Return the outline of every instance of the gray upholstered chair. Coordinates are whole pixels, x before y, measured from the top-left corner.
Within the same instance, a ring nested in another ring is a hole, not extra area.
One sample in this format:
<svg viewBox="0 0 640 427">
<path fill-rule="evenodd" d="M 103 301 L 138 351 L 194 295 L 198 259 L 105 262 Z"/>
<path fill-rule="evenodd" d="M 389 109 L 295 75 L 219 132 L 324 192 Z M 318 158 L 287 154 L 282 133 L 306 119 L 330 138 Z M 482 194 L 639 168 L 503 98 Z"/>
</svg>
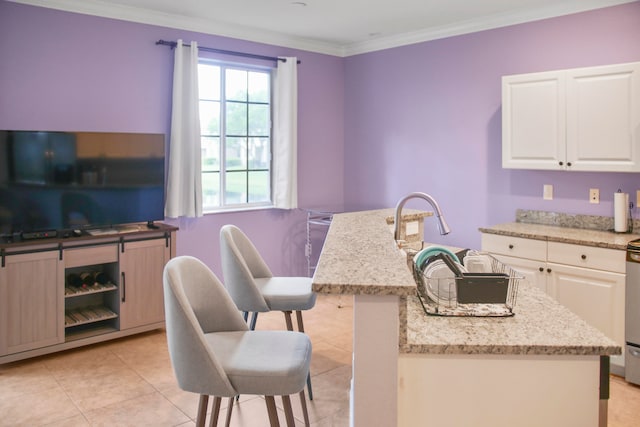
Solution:
<svg viewBox="0 0 640 427">
<path fill-rule="evenodd" d="M 303 333 L 288 331 L 250 331 L 223 285 L 209 268 L 196 258 L 182 255 L 171 260 L 166 265 L 163 276 L 167 339 L 171 361 L 180 388 L 200 395 L 196 426 L 204 426 L 209 395 L 215 396 L 210 426 L 216 426 L 222 397 L 229 397 L 226 426 L 229 425 L 235 396 L 241 394 L 264 395 L 271 426 L 279 426 L 274 396 L 281 396 L 288 426 L 295 426 L 289 395 L 299 393 L 305 425 L 309 425 L 304 388 L 308 375 L 312 350 L 309 338 Z"/>
<path fill-rule="evenodd" d="M 311 278 L 307 277 L 274 277 L 271 271 L 249 238 L 235 225 L 227 224 L 220 229 L 220 246 L 222 262 L 222 268 L 225 285 L 239 310 L 244 312 L 245 321 L 251 311 L 250 329 L 254 331 L 258 312 L 283 311 L 288 331 L 293 331 L 293 326 L 290 314 L 295 310 L 299 332 L 304 332 L 303 320 L 301 311 L 313 308 L 316 301 L 316 294 L 312 291 Z M 309 376 L 308 381 L 309 399 L 314 400 Z"/>
</svg>

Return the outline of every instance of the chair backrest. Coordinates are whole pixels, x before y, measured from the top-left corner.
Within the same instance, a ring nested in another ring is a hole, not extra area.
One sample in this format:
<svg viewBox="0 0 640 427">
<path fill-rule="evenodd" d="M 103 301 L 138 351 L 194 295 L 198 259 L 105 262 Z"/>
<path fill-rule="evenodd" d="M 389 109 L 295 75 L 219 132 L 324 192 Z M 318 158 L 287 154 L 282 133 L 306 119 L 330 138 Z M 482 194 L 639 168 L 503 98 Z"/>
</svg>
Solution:
<svg viewBox="0 0 640 427">
<path fill-rule="evenodd" d="M 271 271 L 251 241 L 237 226 L 229 224 L 223 226 L 220 231 L 220 247 L 222 262 L 222 268 L 225 285 L 228 291 L 239 310 L 250 312 L 263 312 L 270 310 L 253 278 L 267 278 L 272 277 Z"/>
<path fill-rule="evenodd" d="M 165 266 L 163 277 L 167 340 L 173 368 L 181 389 L 200 394 L 231 397 L 237 394 L 211 348 L 205 340 L 204 333 L 227 331 L 241 331 L 249 329 L 224 287 L 212 271 L 198 259 L 188 256 L 181 256 L 171 259 Z"/>
</svg>

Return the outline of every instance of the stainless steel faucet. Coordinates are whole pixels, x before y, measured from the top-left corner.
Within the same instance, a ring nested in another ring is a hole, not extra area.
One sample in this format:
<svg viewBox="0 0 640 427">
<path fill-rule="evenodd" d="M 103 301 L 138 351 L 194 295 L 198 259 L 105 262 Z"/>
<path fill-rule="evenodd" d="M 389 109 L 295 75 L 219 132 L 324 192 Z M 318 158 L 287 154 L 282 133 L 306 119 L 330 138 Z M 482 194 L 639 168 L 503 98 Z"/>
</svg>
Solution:
<svg viewBox="0 0 640 427">
<path fill-rule="evenodd" d="M 401 219 L 401 212 L 403 207 L 408 200 L 415 198 L 420 198 L 426 200 L 433 208 L 435 210 L 438 221 L 438 225 L 441 235 L 446 235 L 451 231 L 442 214 L 440 207 L 434 198 L 426 193 L 418 192 L 413 192 L 399 200 L 395 208 L 394 225 L 394 237 L 396 241 L 399 240 L 400 235 Z"/>
</svg>

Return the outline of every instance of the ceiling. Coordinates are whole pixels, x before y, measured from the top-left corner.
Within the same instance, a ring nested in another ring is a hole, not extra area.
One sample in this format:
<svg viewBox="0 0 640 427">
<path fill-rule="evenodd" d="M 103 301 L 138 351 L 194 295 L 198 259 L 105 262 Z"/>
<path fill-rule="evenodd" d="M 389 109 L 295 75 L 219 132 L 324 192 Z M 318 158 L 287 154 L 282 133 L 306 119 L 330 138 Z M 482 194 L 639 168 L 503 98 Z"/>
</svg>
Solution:
<svg viewBox="0 0 640 427">
<path fill-rule="evenodd" d="M 87 14 L 169 27 L 254 41 L 339 56 L 347 56 L 451 36 L 542 19 L 630 2 L 634 0 L 179 0 L 9 0 L 16 2 Z"/>
</svg>

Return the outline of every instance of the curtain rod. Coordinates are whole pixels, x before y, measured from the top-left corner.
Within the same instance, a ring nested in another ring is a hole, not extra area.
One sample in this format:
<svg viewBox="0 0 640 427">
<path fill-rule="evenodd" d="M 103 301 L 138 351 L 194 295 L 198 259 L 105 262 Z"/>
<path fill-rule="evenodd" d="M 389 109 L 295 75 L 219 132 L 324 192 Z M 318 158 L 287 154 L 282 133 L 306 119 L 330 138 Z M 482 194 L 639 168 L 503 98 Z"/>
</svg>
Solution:
<svg viewBox="0 0 640 427">
<path fill-rule="evenodd" d="M 275 57 L 253 54 L 234 51 L 198 46 L 198 49 L 204 51 L 236 56 L 246 57 L 256 59 L 273 61 L 275 62 L 279 61 L 286 62 L 286 58 Z M 173 49 L 177 46 L 177 42 L 173 41 L 166 41 L 161 39 L 154 44 L 158 45 L 162 45 L 169 46 Z M 190 47 L 190 44 L 183 43 L 183 46 Z M 299 64 L 302 62 L 298 59 L 297 63 Z"/>
</svg>

